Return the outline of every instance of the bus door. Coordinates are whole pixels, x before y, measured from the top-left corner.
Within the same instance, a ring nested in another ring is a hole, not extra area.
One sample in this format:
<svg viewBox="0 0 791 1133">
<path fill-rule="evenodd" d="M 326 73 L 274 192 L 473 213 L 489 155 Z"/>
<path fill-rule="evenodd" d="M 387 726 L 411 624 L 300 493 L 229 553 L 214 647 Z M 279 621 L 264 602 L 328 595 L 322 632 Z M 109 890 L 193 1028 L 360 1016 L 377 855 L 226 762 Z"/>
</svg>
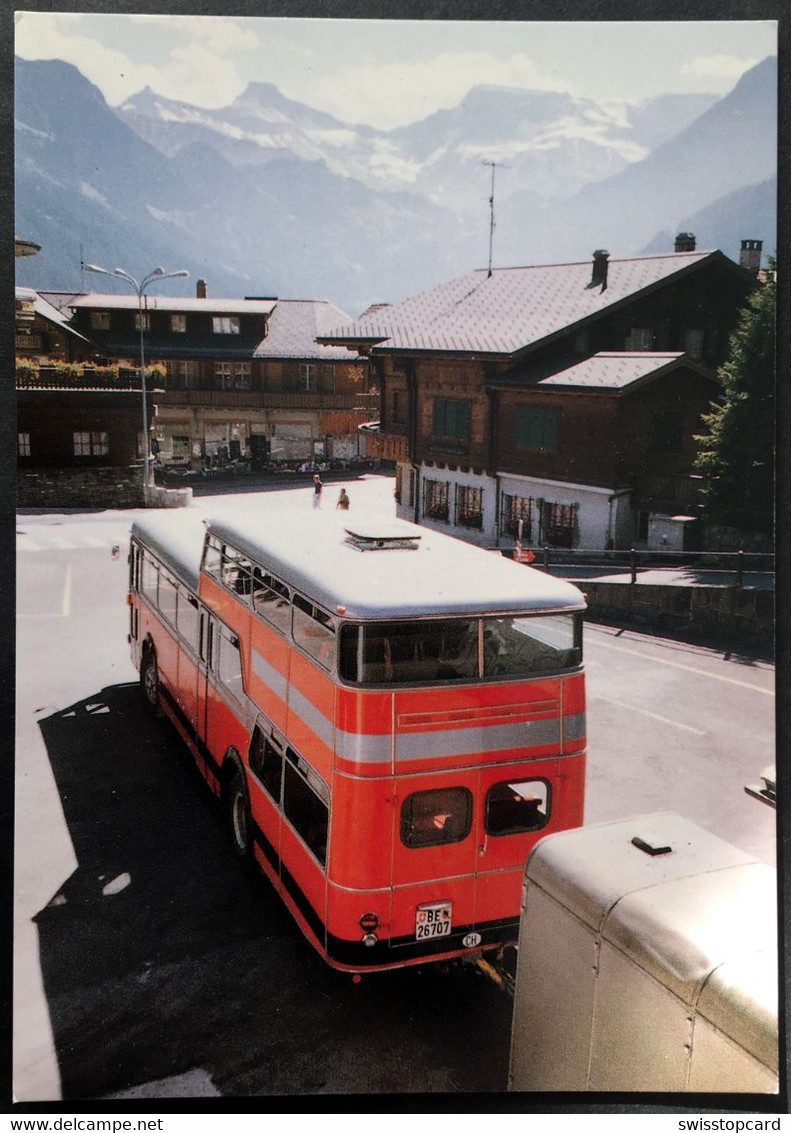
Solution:
<svg viewBox="0 0 791 1133">
<path fill-rule="evenodd" d="M 209 672 L 211 664 L 211 654 L 213 641 L 216 631 L 216 620 L 204 609 L 200 614 L 199 657 L 197 680 L 196 713 L 196 730 L 199 746 L 207 745 L 208 741 Z"/>
<path fill-rule="evenodd" d="M 280 884 L 283 772 L 286 748 L 285 739 L 263 715 L 259 714 L 254 727 L 249 751 L 251 816 L 254 824 L 254 837 L 258 850 L 265 860 L 265 869 L 271 881 L 279 890 Z"/>
<path fill-rule="evenodd" d="M 249 734 L 246 730 L 247 706 L 243 680 L 240 639 L 236 633 L 211 614 L 206 613 L 206 631 L 199 684 L 198 704 L 202 730 L 201 737 L 215 761 L 221 761 L 226 751 L 231 747 L 238 749 L 247 747 Z"/>
<path fill-rule="evenodd" d="M 198 599 L 180 591 L 178 609 L 178 628 L 182 645 L 178 658 L 178 701 L 187 723 L 194 729 L 197 729 L 199 685 L 201 676 L 200 665 L 200 620 Z"/>
<path fill-rule="evenodd" d="M 205 752 L 209 744 L 210 701 L 213 695 L 211 675 L 213 649 L 218 625 L 215 618 L 206 610 L 201 610 L 201 630 L 199 636 L 195 728 L 198 750 L 203 753 L 202 758 L 206 761 Z"/>
<path fill-rule="evenodd" d="M 405 777 L 397 781 L 396 814 L 392 874 L 392 947 L 431 941 L 472 925 L 475 918 L 474 878 L 478 845 L 475 828 L 475 805 L 478 771 L 471 768 Z"/>
<path fill-rule="evenodd" d="M 545 831 L 552 819 L 553 811 L 560 804 L 556 757 L 528 763 L 522 762 L 481 768 L 477 775 L 475 835 L 476 847 L 476 919 L 479 924 L 519 914 L 521 887 L 524 864 L 531 847 Z"/>
</svg>

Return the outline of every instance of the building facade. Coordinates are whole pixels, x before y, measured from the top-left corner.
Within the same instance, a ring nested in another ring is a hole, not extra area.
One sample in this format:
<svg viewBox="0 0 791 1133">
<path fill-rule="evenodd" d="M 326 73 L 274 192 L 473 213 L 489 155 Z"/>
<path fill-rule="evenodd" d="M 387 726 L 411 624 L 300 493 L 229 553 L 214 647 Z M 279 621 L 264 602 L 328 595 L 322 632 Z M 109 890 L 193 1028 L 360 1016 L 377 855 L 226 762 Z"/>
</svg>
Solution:
<svg viewBox="0 0 791 1133">
<path fill-rule="evenodd" d="M 719 387 L 716 377 L 740 309 L 754 285 L 755 273 L 716 252 L 695 252 L 694 238 L 686 237 L 673 254 L 616 260 L 597 250 L 591 262 L 474 272 L 391 307 L 381 307 L 321 341 L 352 346 L 371 358 L 382 386 L 381 445 L 399 453 L 396 495 L 400 515 L 487 546 L 512 546 L 521 531 L 524 545 L 596 549 L 668 544 L 668 527 L 656 519 L 676 520 L 686 540 L 692 528 L 682 518 L 696 515 L 695 434 Z"/>
<path fill-rule="evenodd" d="M 293 301 L 270 298 L 209 299 L 202 281 L 195 299 L 148 297 L 143 315 L 146 357 L 163 367 L 164 377 L 152 394 L 154 447 L 160 464 L 196 468 L 243 460 L 258 468 L 272 463 L 351 455 L 357 441 L 356 428 L 378 410 L 378 395 L 368 387 L 369 365 L 342 348 L 317 345 L 316 334 L 347 317 L 330 303 L 315 300 Z M 74 299 L 72 325 L 91 338 L 101 353 L 117 358 L 134 358 L 139 350 L 139 314 L 135 297 L 92 295 Z"/>
</svg>

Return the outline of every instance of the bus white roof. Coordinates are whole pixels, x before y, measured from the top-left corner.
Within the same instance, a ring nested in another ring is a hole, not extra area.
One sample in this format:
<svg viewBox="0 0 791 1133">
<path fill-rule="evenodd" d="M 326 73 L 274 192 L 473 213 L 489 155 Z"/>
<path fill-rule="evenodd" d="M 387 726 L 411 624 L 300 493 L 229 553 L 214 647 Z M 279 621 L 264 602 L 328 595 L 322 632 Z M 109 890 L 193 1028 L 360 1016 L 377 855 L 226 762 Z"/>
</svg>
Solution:
<svg viewBox="0 0 791 1133">
<path fill-rule="evenodd" d="M 135 522 L 131 532 L 149 544 L 175 573 L 196 590 L 206 524 L 212 533 L 231 544 L 285 582 L 333 613 L 342 607 L 347 618 L 377 619 L 527 610 L 538 612 L 584 610 L 585 596 L 571 584 L 436 531 L 397 519 L 355 518 L 344 512 L 266 510 L 263 506 L 257 512 L 204 522 L 198 512 L 170 512 L 145 517 Z"/>
<path fill-rule="evenodd" d="M 568 583 L 435 531 L 396 519 L 356 519 L 347 513 L 310 511 L 266 513 L 263 509 L 255 515 L 210 521 L 209 530 L 233 545 L 299 591 L 334 613 L 341 606 L 347 618 L 399 618 L 490 611 L 585 609 L 583 593 Z"/>
<path fill-rule="evenodd" d="M 132 536 L 139 538 L 152 549 L 169 568 L 193 590 L 197 592 L 200 567 L 206 524 L 203 515 L 196 510 L 169 510 L 147 515 L 133 522 L 131 530 Z"/>
</svg>

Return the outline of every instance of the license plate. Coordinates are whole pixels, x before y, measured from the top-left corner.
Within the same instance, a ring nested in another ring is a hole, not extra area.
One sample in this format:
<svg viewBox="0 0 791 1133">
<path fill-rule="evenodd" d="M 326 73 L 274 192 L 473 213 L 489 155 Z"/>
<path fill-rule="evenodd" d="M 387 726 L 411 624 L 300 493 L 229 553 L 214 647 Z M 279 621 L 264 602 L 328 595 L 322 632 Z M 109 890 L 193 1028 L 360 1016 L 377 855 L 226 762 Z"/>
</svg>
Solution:
<svg viewBox="0 0 791 1133">
<path fill-rule="evenodd" d="M 416 916 L 416 939 L 421 940 L 451 935 L 451 902 L 443 902 L 430 905 L 417 907 Z"/>
</svg>

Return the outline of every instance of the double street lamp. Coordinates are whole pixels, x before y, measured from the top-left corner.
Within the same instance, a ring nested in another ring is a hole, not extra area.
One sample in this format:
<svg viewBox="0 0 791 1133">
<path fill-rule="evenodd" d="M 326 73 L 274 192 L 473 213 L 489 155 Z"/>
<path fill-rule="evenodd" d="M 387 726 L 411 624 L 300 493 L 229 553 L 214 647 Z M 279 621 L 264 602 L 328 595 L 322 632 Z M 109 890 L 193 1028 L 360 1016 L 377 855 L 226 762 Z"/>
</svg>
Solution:
<svg viewBox="0 0 791 1133">
<path fill-rule="evenodd" d="M 161 267 L 157 267 L 139 282 L 122 269 L 118 268 L 111 271 L 93 264 L 83 265 L 85 271 L 120 278 L 134 290 L 138 298 L 140 374 L 143 420 L 143 480 L 144 490 L 148 488 L 150 481 L 150 449 L 144 349 L 144 323 L 143 294 L 149 285 L 170 278 L 185 278 L 189 276 L 189 272 L 185 270 L 167 272 Z"/>
</svg>

